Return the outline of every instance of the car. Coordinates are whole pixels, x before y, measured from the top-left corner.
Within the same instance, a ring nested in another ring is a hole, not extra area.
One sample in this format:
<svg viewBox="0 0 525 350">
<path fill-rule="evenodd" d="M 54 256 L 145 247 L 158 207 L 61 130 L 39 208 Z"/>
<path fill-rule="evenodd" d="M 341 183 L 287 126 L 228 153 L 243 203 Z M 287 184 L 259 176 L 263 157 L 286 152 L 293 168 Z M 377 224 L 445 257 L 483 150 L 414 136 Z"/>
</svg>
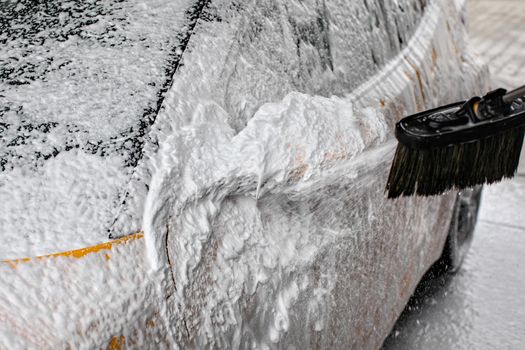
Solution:
<svg viewBox="0 0 525 350">
<path fill-rule="evenodd" d="M 403 116 L 489 91 L 488 71 L 471 54 L 466 33 L 464 1 L 383 0 L 345 1 L 297 1 L 127 0 L 111 3 L 75 1 L 31 2 L 20 0 L 1 4 L 0 159 L 1 236 L 0 343 L 7 348 L 189 348 L 290 348 L 379 349 L 422 276 L 438 260 L 456 272 L 472 238 L 481 188 L 430 197 L 386 198 L 384 188 L 396 143 L 392 128 Z"/>
</svg>

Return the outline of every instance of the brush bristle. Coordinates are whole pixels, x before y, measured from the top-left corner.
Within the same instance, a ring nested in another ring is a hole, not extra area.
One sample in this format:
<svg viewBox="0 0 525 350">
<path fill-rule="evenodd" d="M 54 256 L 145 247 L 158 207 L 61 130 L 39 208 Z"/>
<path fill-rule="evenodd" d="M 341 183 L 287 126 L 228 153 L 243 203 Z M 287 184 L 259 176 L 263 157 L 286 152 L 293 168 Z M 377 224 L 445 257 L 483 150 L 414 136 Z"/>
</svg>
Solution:
<svg viewBox="0 0 525 350">
<path fill-rule="evenodd" d="M 394 158 L 386 188 L 389 198 L 414 195 L 427 196 L 441 194 L 451 189 L 463 189 L 477 185 L 494 183 L 504 178 L 512 178 L 517 171 L 523 142 L 525 129 L 521 127 L 493 135 L 473 142 L 448 146 L 440 148 L 415 149 L 399 144 Z"/>
</svg>

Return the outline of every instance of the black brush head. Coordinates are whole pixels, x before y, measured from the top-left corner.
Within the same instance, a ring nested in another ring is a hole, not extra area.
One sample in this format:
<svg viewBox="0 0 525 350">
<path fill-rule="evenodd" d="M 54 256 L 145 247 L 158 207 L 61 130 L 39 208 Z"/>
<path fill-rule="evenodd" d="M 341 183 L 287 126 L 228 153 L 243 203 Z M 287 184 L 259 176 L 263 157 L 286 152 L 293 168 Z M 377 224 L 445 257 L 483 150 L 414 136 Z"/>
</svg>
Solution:
<svg viewBox="0 0 525 350">
<path fill-rule="evenodd" d="M 482 184 L 488 184 L 513 177 L 517 170 L 524 137 L 524 128 L 522 127 L 480 139 L 474 142 L 447 146 L 422 149 L 413 149 L 402 144 L 398 145 L 387 184 L 388 198 L 416 195 L 424 196 L 437 195 L 452 189 L 462 189 Z"/>
<path fill-rule="evenodd" d="M 506 90 L 498 89 L 486 95 L 483 99 L 476 97 L 466 102 L 460 102 L 407 117 L 400 121 L 396 126 L 396 136 L 399 142 L 386 187 L 389 198 L 416 195 L 427 196 L 440 194 L 452 189 L 461 189 L 487 183 L 492 183 L 514 176 L 518 166 L 524 137 L 525 125 L 525 104 L 520 98 L 508 104 L 501 103 Z"/>
</svg>

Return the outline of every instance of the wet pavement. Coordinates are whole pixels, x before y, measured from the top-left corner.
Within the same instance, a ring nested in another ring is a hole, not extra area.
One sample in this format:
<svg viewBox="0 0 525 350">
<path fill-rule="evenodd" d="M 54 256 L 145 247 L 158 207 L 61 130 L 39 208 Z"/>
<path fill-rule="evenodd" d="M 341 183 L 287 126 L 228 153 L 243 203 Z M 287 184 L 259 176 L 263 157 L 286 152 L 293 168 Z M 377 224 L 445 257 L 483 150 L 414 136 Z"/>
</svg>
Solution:
<svg viewBox="0 0 525 350">
<path fill-rule="evenodd" d="M 456 275 L 433 278 L 429 275 L 422 282 L 384 345 L 383 350 L 406 349 L 525 349 L 525 218 L 523 211 L 525 200 L 525 155 L 522 151 L 522 159 L 517 176 L 512 180 L 485 187 L 478 221 L 472 245 L 462 268 Z M 525 1 L 513 0 L 502 1 L 488 0 L 472 0 L 467 3 L 470 20 L 471 41 L 476 50 L 488 64 L 494 79 L 494 87 L 513 88 L 525 83 L 525 8 Z"/>
</svg>

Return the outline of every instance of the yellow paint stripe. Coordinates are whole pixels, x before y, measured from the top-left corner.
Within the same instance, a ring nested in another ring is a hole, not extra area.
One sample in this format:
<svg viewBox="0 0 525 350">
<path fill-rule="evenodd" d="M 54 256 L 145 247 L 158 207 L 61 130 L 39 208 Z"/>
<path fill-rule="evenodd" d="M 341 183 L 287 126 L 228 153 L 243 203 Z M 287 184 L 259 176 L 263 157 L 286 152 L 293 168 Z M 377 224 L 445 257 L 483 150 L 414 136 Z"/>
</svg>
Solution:
<svg viewBox="0 0 525 350">
<path fill-rule="evenodd" d="M 8 260 L 2 260 L 1 262 L 10 265 L 15 268 L 18 263 L 27 262 L 34 260 L 41 260 L 49 258 L 60 257 L 69 257 L 79 259 L 93 253 L 96 253 L 103 250 L 112 250 L 114 245 L 119 245 L 127 243 L 127 242 L 140 239 L 144 237 L 144 232 L 138 232 L 138 233 L 127 236 L 111 241 L 103 243 L 93 246 L 69 251 L 39 256 L 32 258 L 24 258 Z M 109 260 L 109 256 L 110 255 L 106 254 L 106 259 Z"/>
<path fill-rule="evenodd" d="M 110 341 L 106 349 L 109 350 L 121 350 L 124 348 L 126 337 L 124 336 L 119 336 L 121 337 L 114 336 Z"/>
</svg>

